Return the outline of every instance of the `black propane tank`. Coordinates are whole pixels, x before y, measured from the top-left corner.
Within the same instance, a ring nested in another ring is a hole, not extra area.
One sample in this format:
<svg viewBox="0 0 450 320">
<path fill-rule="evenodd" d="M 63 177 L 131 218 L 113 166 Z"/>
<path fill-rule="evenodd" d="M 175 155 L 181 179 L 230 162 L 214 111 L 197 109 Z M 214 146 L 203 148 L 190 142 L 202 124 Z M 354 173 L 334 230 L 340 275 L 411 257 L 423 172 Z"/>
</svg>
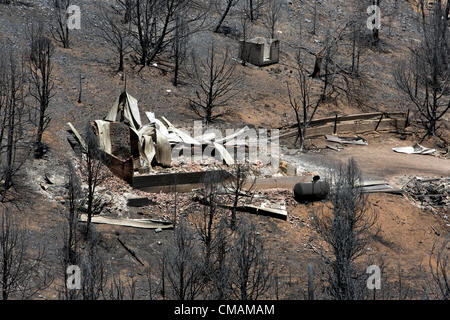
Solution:
<svg viewBox="0 0 450 320">
<path fill-rule="evenodd" d="M 294 187 L 293 191 L 295 200 L 302 203 L 309 201 L 313 201 L 322 200 L 326 198 L 330 190 L 328 182 L 321 181 L 315 180 L 317 181 L 302 183 L 297 183 Z"/>
</svg>

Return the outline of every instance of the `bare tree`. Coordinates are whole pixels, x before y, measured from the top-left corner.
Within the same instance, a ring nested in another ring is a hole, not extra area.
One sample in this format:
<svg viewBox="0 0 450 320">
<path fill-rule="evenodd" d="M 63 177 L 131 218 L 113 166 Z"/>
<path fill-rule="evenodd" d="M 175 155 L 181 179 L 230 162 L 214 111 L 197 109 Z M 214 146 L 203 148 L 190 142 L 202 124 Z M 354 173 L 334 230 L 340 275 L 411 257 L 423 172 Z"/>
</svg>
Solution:
<svg viewBox="0 0 450 320">
<path fill-rule="evenodd" d="M 70 41 L 69 34 L 70 36 L 69 27 L 67 21 L 68 13 L 68 9 L 71 4 L 71 0 L 54 0 L 53 23 L 50 30 L 52 35 L 54 39 L 62 44 L 64 48 L 70 48 Z"/>
<path fill-rule="evenodd" d="M 246 14 L 251 22 L 253 22 L 257 20 L 261 15 L 261 10 L 264 6 L 266 4 L 267 0 L 243 0 L 244 4 L 244 9 Z"/>
<path fill-rule="evenodd" d="M 200 244 L 196 240 L 195 234 L 190 228 L 187 221 L 181 220 L 176 226 L 172 241 L 163 254 L 164 275 L 170 288 L 171 298 L 179 300 L 192 300 L 200 296 L 205 285 L 203 278 L 203 269 L 200 258 L 201 256 Z"/>
<path fill-rule="evenodd" d="M 265 12 L 263 18 L 263 23 L 266 28 L 271 39 L 275 38 L 275 29 L 278 22 L 280 18 L 282 5 L 282 2 L 277 0 L 268 0 L 268 2 L 266 6 L 265 7 Z"/>
<path fill-rule="evenodd" d="M 339 165 L 332 180 L 332 187 L 328 198 L 330 205 L 326 210 L 312 212 L 313 225 L 315 229 L 331 250 L 331 256 L 326 256 L 323 250 L 317 251 L 329 267 L 328 276 L 328 286 L 327 291 L 332 298 L 339 300 L 347 300 L 360 299 L 363 295 L 363 291 L 365 287 L 362 283 L 363 272 L 359 272 L 355 263 L 357 258 L 365 254 L 367 244 L 373 236 L 372 232 L 376 232 L 375 225 L 377 217 L 375 213 L 369 209 L 367 198 L 361 191 L 361 177 L 359 169 L 355 161 L 351 158 L 346 165 Z"/>
<path fill-rule="evenodd" d="M 31 96 L 35 99 L 38 104 L 37 110 L 38 118 L 36 125 L 37 129 L 35 145 L 35 157 L 39 158 L 43 156 L 45 147 L 42 141 L 42 136 L 51 121 L 48 111 L 50 100 L 54 95 L 53 91 L 54 83 L 52 80 L 53 72 L 52 57 L 54 53 L 54 48 L 49 38 L 44 35 L 44 30 L 42 22 L 36 26 L 32 25 L 30 33 L 30 59 L 29 63 L 31 91 Z"/>
<path fill-rule="evenodd" d="M 240 28 L 241 33 L 242 37 L 241 38 L 244 44 L 245 45 L 241 46 L 241 50 L 245 49 L 244 48 L 250 33 L 249 26 L 251 19 L 251 15 L 248 10 L 249 9 L 245 6 L 249 4 L 247 2 L 243 2 L 241 6 L 241 10 L 239 18 Z M 240 55 L 242 58 L 242 65 L 245 67 L 250 53 L 247 49 L 248 53 L 244 58 L 242 53 L 242 51 Z"/>
<path fill-rule="evenodd" d="M 25 229 L 20 227 L 15 216 L 9 212 L 7 208 L 3 208 L 0 217 L 0 287 L 1 297 L 4 301 L 10 298 L 27 299 L 33 296 L 40 290 L 47 288 L 51 283 L 50 272 L 44 263 L 45 253 L 44 248 L 39 248 L 35 255 L 30 253 L 31 245 L 31 241 L 28 233 Z"/>
<path fill-rule="evenodd" d="M 264 249 L 264 241 L 257 233 L 255 225 L 251 223 L 244 217 L 240 222 L 237 232 L 237 237 L 233 245 L 231 256 L 231 268 L 233 276 L 233 294 L 235 298 L 242 300 L 256 300 L 264 296 L 270 287 L 273 269 L 270 265 Z"/>
<path fill-rule="evenodd" d="M 449 257 L 450 239 L 448 235 L 441 241 L 436 241 L 433 245 L 429 259 L 429 266 L 431 274 L 431 281 L 428 280 L 426 281 L 428 286 L 425 291 L 425 296 L 432 299 L 449 300 L 450 298 L 450 291 L 449 268 Z"/>
<path fill-rule="evenodd" d="M 232 260 L 231 262 L 230 248 L 232 245 L 232 237 L 227 230 L 227 222 L 223 216 L 219 223 L 214 239 L 214 253 L 212 257 L 211 266 L 208 271 L 208 278 L 210 281 L 211 297 L 216 300 L 221 300 L 230 299 L 232 294 L 232 281 L 233 275 L 231 266 Z"/>
<path fill-rule="evenodd" d="M 208 58 L 199 60 L 197 58 L 195 52 L 192 52 L 192 66 L 188 73 L 188 76 L 194 89 L 196 98 L 190 99 L 190 106 L 195 113 L 209 123 L 224 115 L 225 111 L 217 112 L 219 110 L 228 107 L 231 100 L 237 95 L 240 78 L 235 75 L 235 65 L 231 61 L 228 48 L 225 51 L 224 55 L 218 55 L 213 42 L 208 52 Z"/>
<path fill-rule="evenodd" d="M 207 13 L 200 10 L 196 12 L 189 6 L 193 5 L 187 0 L 136 0 L 132 17 L 133 30 L 132 35 L 135 40 L 137 45 L 132 46 L 139 64 L 143 66 L 150 65 L 153 60 L 167 49 L 173 42 L 177 28 L 177 17 L 184 16 L 186 25 L 198 23 L 201 24 Z"/>
<path fill-rule="evenodd" d="M 63 297 L 67 300 L 75 300 L 79 293 L 75 290 L 70 290 L 67 286 L 68 275 L 67 274 L 67 267 L 71 265 L 78 265 L 80 261 L 80 253 L 78 231 L 78 212 L 80 204 L 81 192 L 79 179 L 75 169 L 70 161 L 67 160 L 68 180 L 67 185 L 67 207 L 66 220 L 63 229 L 63 237 L 64 243 L 60 255 L 62 270 L 64 277 L 64 286 Z"/>
<path fill-rule="evenodd" d="M 135 0 L 116 0 L 116 2 L 119 6 L 124 12 L 124 16 L 123 21 L 124 24 L 127 24 L 132 21 L 134 9 L 136 2 Z"/>
<path fill-rule="evenodd" d="M 315 35 L 316 33 L 317 17 L 318 16 L 317 13 L 317 6 L 318 0 L 314 0 L 314 4 L 313 17 L 313 27 L 312 34 Z"/>
<path fill-rule="evenodd" d="M 308 76 L 303 66 L 302 59 L 299 52 L 297 59 L 297 65 L 295 79 L 298 92 L 295 96 L 288 82 L 287 84 L 290 105 L 294 112 L 296 117 L 297 135 L 295 143 L 299 140 L 300 151 L 304 149 L 307 130 L 316 113 L 316 112 L 324 100 L 323 96 L 325 93 L 325 82 L 322 83 L 322 88 L 319 94 L 313 92 L 312 84 L 313 80 Z"/>
<path fill-rule="evenodd" d="M 221 181 L 220 177 L 221 173 L 216 173 L 212 172 L 205 175 L 202 189 L 199 190 L 200 196 L 199 202 L 204 206 L 200 209 L 202 213 L 199 220 L 196 224 L 196 228 L 204 245 L 204 264 L 206 269 L 210 268 L 211 258 L 214 248 L 214 240 L 217 218 L 220 213 L 220 210 L 218 201 L 220 185 L 217 181 Z"/>
<path fill-rule="evenodd" d="M 105 158 L 104 153 L 99 146 L 98 138 L 94 132 L 90 123 L 86 123 L 86 135 L 85 139 L 86 143 L 86 152 L 82 155 L 81 164 L 81 171 L 83 175 L 82 178 L 87 185 L 87 194 L 84 199 L 87 210 L 87 217 L 86 234 L 89 235 L 91 224 L 92 215 L 100 214 L 101 212 L 107 204 L 100 198 L 96 192 L 98 186 L 100 186 L 106 179 L 109 175 L 102 164 L 107 163 L 107 159 Z"/>
<path fill-rule="evenodd" d="M 0 171 L 0 181 L 2 181 L 1 202 L 7 201 L 7 191 L 13 186 L 14 178 L 19 172 L 28 157 L 31 143 L 31 129 L 27 120 L 30 116 L 28 108 L 25 103 L 25 83 L 26 79 L 23 60 L 19 61 L 15 56 L 15 52 L 7 50 L 1 52 L 2 56 L 0 59 L 0 158 L 1 162 Z"/>
<path fill-rule="evenodd" d="M 233 231 L 236 226 L 236 215 L 238 206 L 240 202 L 244 199 L 252 199 L 253 197 L 254 189 L 256 178 L 252 178 L 252 169 L 250 165 L 245 163 L 238 163 L 233 166 L 231 170 L 232 179 L 227 180 L 224 184 L 224 189 L 229 195 L 233 203 L 232 205 L 231 214 L 230 227 Z"/>
<path fill-rule="evenodd" d="M 365 22 L 365 16 L 363 16 L 364 10 L 364 4 L 362 1 L 358 1 L 355 5 L 355 7 L 351 14 L 349 18 L 350 22 L 350 26 L 351 56 L 351 63 L 350 74 L 359 74 L 360 66 L 360 62 L 361 56 L 363 52 L 364 39 L 364 35 L 363 31 L 365 27 L 366 29 Z"/>
<path fill-rule="evenodd" d="M 91 236 L 87 244 L 87 251 L 81 258 L 81 265 L 80 265 L 82 277 L 81 286 L 81 293 L 83 300 L 97 300 L 103 297 L 107 296 L 107 286 L 108 276 L 105 263 L 105 257 L 98 247 L 98 240 L 92 234 L 92 229 L 91 231 Z"/>
<path fill-rule="evenodd" d="M 432 10 L 428 16 L 425 12 L 425 7 L 424 0 L 420 2 L 422 15 L 421 18 L 423 40 L 419 46 L 412 48 L 408 61 L 400 63 L 398 68 L 394 74 L 397 85 L 399 89 L 411 102 L 419 114 L 423 128 L 426 130 L 426 135 L 432 136 L 436 136 L 440 127 L 440 121 L 450 108 L 450 70 L 449 66 L 450 46 L 450 37 L 448 31 L 448 21 L 445 6 L 442 1 L 435 1 Z"/>
<path fill-rule="evenodd" d="M 215 33 L 219 33 L 220 31 L 220 29 L 225 19 L 228 15 L 229 14 L 231 9 L 236 5 L 237 5 L 240 0 L 225 0 L 225 9 L 224 9 L 220 19 L 214 30 Z M 223 1 L 219 0 L 220 5 L 222 2 Z"/>
<path fill-rule="evenodd" d="M 176 24 L 174 37 L 173 42 L 173 48 L 174 70 L 173 85 L 176 86 L 179 84 L 179 77 L 180 69 L 186 59 L 187 54 L 187 50 L 189 38 L 190 33 L 188 28 L 190 28 L 186 22 L 186 18 L 179 14 L 176 18 Z"/>
<path fill-rule="evenodd" d="M 121 280 L 119 276 L 112 274 L 112 278 L 110 282 L 110 287 L 108 291 L 108 295 L 105 298 L 112 300 L 134 300 L 136 296 L 136 279 L 131 279 L 125 283 Z"/>
<path fill-rule="evenodd" d="M 130 42 L 130 35 L 131 31 L 128 25 L 123 25 L 103 4 L 99 4 L 100 8 L 100 12 L 99 16 L 101 20 L 101 23 L 92 23 L 93 26 L 99 30 L 98 37 L 106 41 L 109 45 L 111 50 L 117 54 L 118 58 L 118 67 L 117 72 L 124 72 L 124 57 L 128 54 L 131 43 Z"/>
</svg>

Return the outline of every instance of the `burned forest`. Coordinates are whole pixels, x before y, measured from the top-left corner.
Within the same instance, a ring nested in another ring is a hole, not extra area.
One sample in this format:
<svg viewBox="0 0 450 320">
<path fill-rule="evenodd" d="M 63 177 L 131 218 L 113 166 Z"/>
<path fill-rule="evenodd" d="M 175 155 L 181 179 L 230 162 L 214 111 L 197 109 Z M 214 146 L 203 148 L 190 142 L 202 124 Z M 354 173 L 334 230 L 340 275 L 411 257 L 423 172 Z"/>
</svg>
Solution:
<svg viewBox="0 0 450 320">
<path fill-rule="evenodd" d="M 444 300 L 450 299 L 450 1 L 441 0 L 45 0 L 0 0 L 0 300 L 145 300 L 162 303 L 155 306 L 172 318 L 210 318 L 240 315 L 268 315 L 287 320 L 279 300 L 287 300 L 294 311 L 300 300 Z"/>
</svg>

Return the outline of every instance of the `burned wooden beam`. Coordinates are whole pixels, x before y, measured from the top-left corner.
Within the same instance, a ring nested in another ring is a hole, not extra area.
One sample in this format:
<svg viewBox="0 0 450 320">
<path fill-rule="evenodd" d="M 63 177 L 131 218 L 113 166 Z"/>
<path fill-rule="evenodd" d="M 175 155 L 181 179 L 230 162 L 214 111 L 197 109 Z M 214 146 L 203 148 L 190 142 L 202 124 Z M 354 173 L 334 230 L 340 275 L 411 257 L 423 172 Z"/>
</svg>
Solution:
<svg viewBox="0 0 450 320">
<path fill-rule="evenodd" d="M 143 207 L 155 204 L 155 202 L 150 199 L 146 197 L 141 197 L 137 198 L 128 198 L 127 201 L 127 206 L 134 207 Z"/>
<path fill-rule="evenodd" d="M 102 158 L 106 160 L 104 160 L 105 164 L 110 170 L 113 173 L 127 182 L 131 184 L 133 182 L 134 168 L 134 162 L 132 157 L 126 160 L 122 160 L 115 156 L 111 154 L 101 150 L 99 151 L 102 152 Z"/>
<path fill-rule="evenodd" d="M 133 188 L 145 190 L 147 188 L 170 186 L 177 185 L 201 184 L 207 181 L 219 183 L 224 181 L 228 179 L 231 175 L 227 171 L 223 170 L 211 170 L 213 171 L 190 172 L 175 173 L 161 174 L 150 175 L 134 176 L 132 184 Z"/>
<path fill-rule="evenodd" d="M 371 113 L 357 114 L 349 115 L 337 116 L 315 119 L 311 121 L 310 126 L 317 126 L 324 125 L 330 123 L 349 121 L 358 120 L 363 120 L 378 119 L 383 113 L 381 112 L 375 112 Z M 403 121 L 405 121 L 406 113 L 404 112 L 388 112 L 383 115 L 387 118 L 396 117 L 403 118 Z M 297 124 L 295 123 L 278 128 L 283 129 L 296 128 Z"/>
</svg>

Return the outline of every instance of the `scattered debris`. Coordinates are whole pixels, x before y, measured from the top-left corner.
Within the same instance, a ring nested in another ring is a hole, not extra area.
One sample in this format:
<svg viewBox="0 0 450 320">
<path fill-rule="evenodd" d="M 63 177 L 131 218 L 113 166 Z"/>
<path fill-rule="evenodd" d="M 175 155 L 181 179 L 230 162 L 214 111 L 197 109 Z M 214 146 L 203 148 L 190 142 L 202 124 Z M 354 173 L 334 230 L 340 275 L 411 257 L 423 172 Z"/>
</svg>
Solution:
<svg viewBox="0 0 450 320">
<path fill-rule="evenodd" d="M 177 128 L 165 117 L 160 117 L 163 121 L 156 119 L 154 113 L 150 112 L 144 113 L 150 122 L 144 125 L 141 120 L 137 100 L 125 91 L 116 99 L 105 120 L 96 120 L 91 123 L 98 138 L 100 147 L 108 160 L 107 163 L 112 172 L 130 183 L 133 179 L 134 172 L 145 173 L 155 166 L 172 167 L 172 148 L 179 148 L 184 151 L 184 147 L 189 151 L 192 146 L 211 148 L 211 154 L 216 160 L 220 160 L 227 165 L 234 165 L 234 159 L 222 144 L 225 142 L 226 147 L 239 145 L 248 146 L 245 140 L 237 141 L 238 137 L 243 135 L 249 129 L 246 127 L 227 137 L 216 139 L 215 133 L 209 133 L 199 137 L 193 138 L 185 132 Z M 67 123 L 77 142 L 86 150 L 86 143 L 71 123 Z"/>
<path fill-rule="evenodd" d="M 392 148 L 392 150 L 399 153 L 414 154 L 431 154 L 435 152 L 437 150 L 425 147 L 422 146 L 417 143 L 415 145 L 406 147 L 396 147 Z"/>
<path fill-rule="evenodd" d="M 413 177 L 402 189 L 407 193 L 416 201 L 420 202 L 421 205 L 430 206 L 436 208 L 443 208 L 445 209 L 450 207 L 450 178 L 443 178 L 423 179 L 419 177 Z"/>
<path fill-rule="evenodd" d="M 440 233 L 432 224 L 431 227 L 434 232 L 437 236 L 440 236 Z"/>
<path fill-rule="evenodd" d="M 333 150 L 339 152 L 341 151 L 341 148 L 338 146 L 325 145 L 327 146 L 325 147 Z"/>
<path fill-rule="evenodd" d="M 333 142 L 336 142 L 342 144 L 349 144 L 364 145 L 368 145 L 368 142 L 363 138 L 358 136 L 354 137 L 346 137 L 340 136 L 326 135 L 326 140 Z"/>
</svg>

